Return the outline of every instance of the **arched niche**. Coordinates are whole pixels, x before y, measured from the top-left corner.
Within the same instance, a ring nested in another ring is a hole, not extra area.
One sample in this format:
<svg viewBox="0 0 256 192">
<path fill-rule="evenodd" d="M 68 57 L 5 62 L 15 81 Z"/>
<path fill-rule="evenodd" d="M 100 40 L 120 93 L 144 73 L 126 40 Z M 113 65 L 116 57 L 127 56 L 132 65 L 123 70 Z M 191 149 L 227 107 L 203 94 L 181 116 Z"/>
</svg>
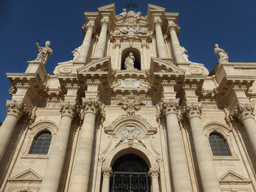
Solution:
<svg viewBox="0 0 256 192">
<path fill-rule="evenodd" d="M 121 70 L 124 70 L 125 68 L 124 64 L 126 56 L 127 57 L 128 57 L 130 52 L 132 52 L 134 57 L 135 57 L 134 65 L 134 69 L 135 68 L 139 70 L 141 70 L 141 55 L 139 50 L 135 48 L 127 48 L 122 51 L 121 64 Z"/>
</svg>

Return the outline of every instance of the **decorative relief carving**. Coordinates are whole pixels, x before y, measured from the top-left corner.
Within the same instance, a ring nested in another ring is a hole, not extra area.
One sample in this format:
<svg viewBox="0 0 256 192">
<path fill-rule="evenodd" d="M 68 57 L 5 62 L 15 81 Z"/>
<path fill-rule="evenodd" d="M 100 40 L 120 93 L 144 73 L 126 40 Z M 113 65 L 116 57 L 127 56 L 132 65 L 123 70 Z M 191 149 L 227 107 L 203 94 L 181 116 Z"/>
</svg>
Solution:
<svg viewBox="0 0 256 192">
<path fill-rule="evenodd" d="M 129 27 L 123 27 L 119 28 L 119 32 L 123 35 L 129 37 L 135 37 L 135 36 L 140 34 L 142 35 L 146 35 L 148 31 L 148 29 L 146 28 L 140 28 L 139 25 L 135 27 L 134 25 L 130 25 Z"/>
<path fill-rule="evenodd" d="M 188 118 L 197 117 L 201 117 L 201 113 L 202 105 L 201 103 L 186 103 L 186 106 L 184 106 L 184 110 L 187 114 Z"/>
<path fill-rule="evenodd" d="M 248 118 L 252 118 L 254 117 L 254 113 L 255 105 L 252 103 L 239 103 L 237 108 L 233 111 L 235 112 L 233 112 L 234 116 L 238 117 L 241 121 L 243 121 Z"/>
<path fill-rule="evenodd" d="M 159 17 L 155 17 L 154 20 L 154 24 L 156 25 L 160 25 L 161 27 L 162 23 L 162 19 Z"/>
<path fill-rule="evenodd" d="M 12 97 L 17 91 L 17 88 L 13 86 L 11 86 L 11 88 L 9 89 L 9 93 Z"/>
<path fill-rule="evenodd" d="M 149 176 L 153 178 L 153 177 L 158 178 L 159 176 L 159 170 L 149 170 Z"/>
<path fill-rule="evenodd" d="M 108 25 L 109 23 L 109 18 L 107 17 L 103 17 L 101 20 L 102 27 L 104 25 Z"/>
<path fill-rule="evenodd" d="M 129 116 L 133 116 L 135 115 L 135 111 L 141 110 L 139 109 L 141 108 L 140 105 L 141 105 L 143 100 L 145 97 L 145 95 L 143 94 L 138 96 L 134 95 L 132 91 L 131 90 L 130 95 L 126 96 L 127 97 L 120 95 L 122 94 L 117 94 L 117 96 L 116 96 L 119 101 L 120 104 L 122 104 L 122 109 L 123 109 L 128 113 L 125 113 Z"/>
<path fill-rule="evenodd" d="M 111 178 L 109 177 L 111 177 L 113 173 L 111 168 L 103 168 L 102 171 L 103 177 Z"/>
<path fill-rule="evenodd" d="M 127 126 L 125 130 L 120 133 L 119 138 L 120 138 L 118 142 L 115 147 L 116 147 L 122 143 L 126 138 L 129 143 L 133 142 L 133 140 L 136 140 L 145 147 L 146 147 L 146 146 L 142 140 L 141 137 L 141 132 L 133 126 Z"/>
<path fill-rule="evenodd" d="M 65 103 L 62 103 L 61 105 L 61 109 L 60 111 L 62 116 L 68 116 L 72 118 L 73 118 L 76 108 L 76 105 L 69 104 L 71 103 L 69 102 Z"/>
<path fill-rule="evenodd" d="M 30 115 L 29 120 L 29 121 L 30 126 L 33 122 L 34 123 L 36 116 L 36 114 L 37 106 L 34 106 L 31 111 L 30 113 L 29 111 L 29 117 Z"/>
<path fill-rule="evenodd" d="M 133 79 L 127 78 L 129 79 L 122 80 L 118 82 L 114 82 L 112 85 L 112 88 L 118 88 L 116 87 L 121 88 L 144 88 L 148 89 L 149 88 L 149 84 L 147 83 L 143 83 L 135 79 Z"/>
<path fill-rule="evenodd" d="M 179 104 L 178 101 L 169 101 L 167 102 L 162 102 L 159 104 L 160 110 L 164 115 L 167 115 L 171 113 L 177 114 L 179 108 Z"/>
<path fill-rule="evenodd" d="M 12 115 L 18 117 L 16 118 L 20 118 L 22 115 L 23 114 L 29 112 L 29 110 L 26 106 L 22 100 L 22 102 L 18 102 L 15 100 L 7 100 L 6 105 L 7 109 L 6 113 L 8 114 L 6 115 Z"/>
</svg>

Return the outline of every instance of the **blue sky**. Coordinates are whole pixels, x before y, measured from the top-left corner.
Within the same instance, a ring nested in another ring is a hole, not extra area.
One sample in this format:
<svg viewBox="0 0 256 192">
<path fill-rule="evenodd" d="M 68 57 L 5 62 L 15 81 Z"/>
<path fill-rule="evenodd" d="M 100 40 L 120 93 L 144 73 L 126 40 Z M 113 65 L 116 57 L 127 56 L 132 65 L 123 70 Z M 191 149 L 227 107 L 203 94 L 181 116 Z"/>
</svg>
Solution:
<svg viewBox="0 0 256 192">
<path fill-rule="evenodd" d="M 129 1 L 118 0 L 117 2 L 104 0 L 105 1 L 79 0 L 74 1 L 66 0 L 28 0 L 24 1 L 18 0 L 0 0 L 0 64 L 1 68 L 0 73 L 0 121 L 4 122 L 6 109 L 5 105 L 6 99 L 11 99 L 8 90 L 11 86 L 5 74 L 7 72 L 24 73 L 27 67 L 27 61 L 35 59 L 36 53 L 36 42 L 38 38 L 40 46 L 43 46 L 46 40 L 51 41 L 51 46 L 53 53 L 50 57 L 45 67 L 48 73 L 52 74 L 54 67 L 60 62 L 73 59 L 71 51 L 82 44 L 83 38 L 81 26 L 85 23 L 84 19 L 83 12 L 96 12 L 97 8 L 108 4 L 115 3 L 116 7 L 116 14 L 119 14 Z M 138 6 L 134 11 L 141 11 L 143 16 L 147 14 L 147 4 L 149 3 L 166 8 L 166 12 L 180 12 L 178 23 L 181 29 L 179 36 L 180 44 L 188 50 L 189 59 L 192 61 L 202 63 L 211 71 L 217 62 L 217 59 L 213 51 L 215 42 L 219 44 L 221 48 L 228 52 L 230 62 L 256 62 L 256 0 L 250 0 L 192 0 L 146 1 L 144 0 L 134 1 Z"/>
</svg>

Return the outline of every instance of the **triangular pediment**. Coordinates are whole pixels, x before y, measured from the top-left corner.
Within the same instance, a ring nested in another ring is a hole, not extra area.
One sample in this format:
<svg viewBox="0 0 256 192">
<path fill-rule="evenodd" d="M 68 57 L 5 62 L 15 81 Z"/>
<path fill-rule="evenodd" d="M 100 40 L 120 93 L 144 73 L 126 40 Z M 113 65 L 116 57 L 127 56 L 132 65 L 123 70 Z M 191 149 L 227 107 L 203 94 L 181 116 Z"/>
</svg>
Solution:
<svg viewBox="0 0 256 192">
<path fill-rule="evenodd" d="M 98 9 L 99 12 L 115 12 L 115 3 L 110 4 L 105 6 L 103 6 L 99 8 Z"/>
<path fill-rule="evenodd" d="M 151 4 L 148 4 L 148 11 L 153 12 L 164 12 L 165 10 L 165 8 Z"/>
<path fill-rule="evenodd" d="M 77 73 L 80 74 L 91 72 L 98 73 L 103 72 L 107 72 L 112 70 L 111 67 L 111 57 L 105 57 L 103 58 L 99 58 L 101 59 L 94 60 L 82 67 L 77 69 Z"/>
<path fill-rule="evenodd" d="M 151 63 L 151 72 L 156 73 L 172 73 L 184 75 L 186 71 L 171 63 L 167 63 L 169 62 L 158 58 L 152 58 Z"/>
<path fill-rule="evenodd" d="M 239 174 L 234 172 L 234 171 L 229 170 L 229 171 L 225 173 L 225 174 L 220 177 L 219 182 L 222 183 L 235 183 L 233 182 L 237 183 L 235 182 L 244 183 L 250 183 L 251 181 L 251 180 L 246 178 L 243 176 L 239 175 Z"/>
<path fill-rule="evenodd" d="M 24 171 L 17 175 L 13 177 L 8 179 L 9 180 L 23 181 L 27 181 L 30 180 L 28 181 L 37 180 L 42 180 L 42 177 L 33 170 L 32 169 L 28 169 Z"/>
</svg>

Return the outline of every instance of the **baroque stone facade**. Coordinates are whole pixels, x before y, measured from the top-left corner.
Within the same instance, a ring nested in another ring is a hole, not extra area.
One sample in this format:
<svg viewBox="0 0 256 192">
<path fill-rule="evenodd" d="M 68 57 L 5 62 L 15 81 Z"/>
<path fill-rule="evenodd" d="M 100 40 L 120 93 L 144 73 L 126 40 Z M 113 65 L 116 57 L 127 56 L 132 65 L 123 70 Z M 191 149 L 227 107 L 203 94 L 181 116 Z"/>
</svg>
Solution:
<svg viewBox="0 0 256 192">
<path fill-rule="evenodd" d="M 164 8 L 149 4 L 147 16 L 142 16 L 140 12 L 126 11 L 116 15 L 114 3 L 99 8 L 97 12 L 84 12 L 86 23 L 83 27 L 84 40 L 80 46 L 72 52 L 74 56 L 73 60 L 58 63 L 52 76 L 47 74 L 44 67 L 48 58 L 53 53 L 48 40 L 43 48 L 37 44 L 39 53 L 35 61 L 28 61 L 29 65 L 25 73 L 6 73 L 12 85 L 10 92 L 12 99 L 6 102 L 7 114 L 0 130 L 0 192 L 92 192 L 125 191 L 178 192 L 256 192 L 256 124 L 254 114 L 254 106 L 256 94 L 256 63 L 229 62 L 228 54 L 216 44 L 214 51 L 219 62 L 210 74 L 203 64 L 196 63 L 188 60 L 187 50 L 179 44 L 178 36 L 180 28 L 177 24 L 178 13 L 165 12 Z M 131 181 L 135 176 L 140 179 Z M 130 180 L 124 180 L 128 174 Z"/>
</svg>

